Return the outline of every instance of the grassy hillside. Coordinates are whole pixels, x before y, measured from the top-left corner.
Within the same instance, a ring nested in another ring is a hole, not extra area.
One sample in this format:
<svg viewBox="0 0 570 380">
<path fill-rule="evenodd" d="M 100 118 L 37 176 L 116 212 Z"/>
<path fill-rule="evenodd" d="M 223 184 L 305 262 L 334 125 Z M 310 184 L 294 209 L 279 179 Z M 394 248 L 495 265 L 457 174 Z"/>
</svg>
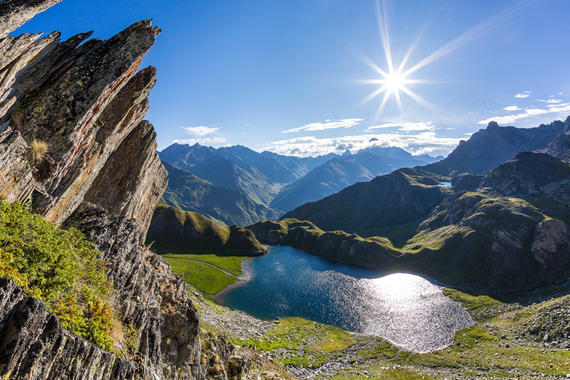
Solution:
<svg viewBox="0 0 570 380">
<path fill-rule="evenodd" d="M 245 194 L 237 190 L 231 190 L 221 186 L 217 186 L 188 172 L 163 163 L 169 174 L 169 184 L 163 198 L 167 204 L 178 208 L 203 214 L 229 225 L 247 225 L 260 220 L 278 218 L 278 212 L 255 202 Z"/>
<path fill-rule="evenodd" d="M 106 350 L 112 350 L 116 342 L 112 336 L 120 332 L 120 323 L 114 319 L 110 293 L 111 285 L 106 279 L 104 263 L 98 259 L 98 253 L 79 231 L 74 229 L 64 230 L 57 229 L 53 224 L 32 213 L 20 203 L 9 203 L 0 199 L 0 276 L 12 279 L 28 293 L 44 302 L 50 311 L 58 316 L 63 327 L 95 343 Z"/>
<path fill-rule="evenodd" d="M 159 253 L 192 253 L 207 254 L 212 253 L 229 256 L 257 256 L 266 253 L 267 248 L 260 243 L 250 231 L 235 226 L 229 227 L 219 224 L 205 216 L 194 212 L 181 210 L 175 207 L 159 205 L 155 210 L 147 235 L 147 243 L 152 243 L 153 250 Z"/>
<path fill-rule="evenodd" d="M 301 220 L 309 220 L 325 230 L 340 230 L 357 233 L 364 235 L 374 235 L 379 229 L 390 228 L 384 232 L 393 231 L 395 235 L 405 233 L 397 239 L 402 241 L 410 237 L 419 223 L 446 197 L 453 192 L 440 184 L 440 177 L 414 169 L 399 169 L 387 175 L 377 177 L 369 182 L 359 183 L 321 200 L 303 205 L 285 214 L 283 218 L 293 218 Z"/>
</svg>

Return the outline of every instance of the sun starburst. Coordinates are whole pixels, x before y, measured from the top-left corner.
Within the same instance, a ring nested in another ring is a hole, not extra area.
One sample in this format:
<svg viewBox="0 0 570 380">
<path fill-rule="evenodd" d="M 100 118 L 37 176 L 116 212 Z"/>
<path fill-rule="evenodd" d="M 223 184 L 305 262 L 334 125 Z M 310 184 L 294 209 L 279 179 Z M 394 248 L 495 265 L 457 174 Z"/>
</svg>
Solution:
<svg viewBox="0 0 570 380">
<path fill-rule="evenodd" d="M 386 60 L 387 69 L 385 71 L 367 58 L 363 58 L 364 62 L 380 75 L 375 79 L 364 80 L 363 82 L 367 84 L 373 84 L 379 86 L 374 92 L 364 99 L 365 103 L 383 93 L 384 95 L 378 110 L 378 114 L 382 111 L 391 95 L 393 95 L 399 107 L 401 108 L 401 93 L 404 93 L 419 103 L 427 107 L 432 107 L 429 103 L 409 88 L 411 84 L 421 83 L 426 81 L 410 78 L 411 71 L 404 68 L 413 50 L 414 44 L 409 48 L 404 57 L 397 68 L 394 64 L 391 51 L 386 8 L 386 2 L 383 3 L 383 8 L 381 9 L 379 0 L 376 7 L 377 13 L 378 29 Z"/>
<path fill-rule="evenodd" d="M 515 14 L 530 2 L 530 0 L 524 0 L 490 17 L 452 40 L 410 67 L 406 68 L 407 63 L 420 36 L 410 46 L 398 66 L 394 65 L 391 48 L 386 5 L 386 0 L 376 0 L 376 15 L 379 35 L 384 52 L 387 69 L 382 69 L 376 64 L 363 56 L 363 61 L 373 69 L 378 75 L 375 79 L 369 79 L 359 82 L 379 86 L 376 90 L 366 97 L 363 102 L 367 102 L 384 93 L 383 98 L 378 109 L 377 116 L 381 113 L 392 94 L 401 109 L 401 93 L 405 94 L 421 105 L 429 109 L 435 108 L 432 104 L 411 89 L 410 85 L 422 83 L 432 83 L 432 81 L 411 78 L 412 75 L 425 66 L 432 63 L 468 42 L 473 40 L 485 33 L 495 26 L 500 25 L 509 17 Z"/>
</svg>

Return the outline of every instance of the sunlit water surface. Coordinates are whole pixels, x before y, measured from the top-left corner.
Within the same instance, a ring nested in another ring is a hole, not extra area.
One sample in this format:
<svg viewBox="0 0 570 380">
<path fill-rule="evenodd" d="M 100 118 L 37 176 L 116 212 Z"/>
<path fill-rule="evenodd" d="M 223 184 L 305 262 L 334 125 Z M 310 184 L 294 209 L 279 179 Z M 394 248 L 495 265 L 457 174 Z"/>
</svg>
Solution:
<svg viewBox="0 0 570 380">
<path fill-rule="evenodd" d="M 217 301 L 227 306 L 244 311 L 259 318 L 266 319 L 289 316 L 296 316 L 340 327 L 346 330 L 382 337 L 401 347 L 417 352 L 426 352 L 442 348 L 452 343 L 455 332 L 472 324 L 470 316 L 459 304 L 444 296 L 439 287 L 419 276 L 401 273 L 385 275 L 377 271 L 338 263 L 320 258 L 290 247 L 272 247 L 267 255 L 246 261 L 247 269 L 251 275 L 251 281 L 230 289 L 218 297 Z"/>
</svg>

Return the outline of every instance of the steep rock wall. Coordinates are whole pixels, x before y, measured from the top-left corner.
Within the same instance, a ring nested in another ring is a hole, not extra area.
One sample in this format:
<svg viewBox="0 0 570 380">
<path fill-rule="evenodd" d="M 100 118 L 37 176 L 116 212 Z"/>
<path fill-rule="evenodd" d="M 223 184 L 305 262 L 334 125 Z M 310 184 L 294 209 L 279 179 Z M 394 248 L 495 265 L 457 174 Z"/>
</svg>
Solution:
<svg viewBox="0 0 570 380">
<path fill-rule="evenodd" d="M 151 67 L 139 71 L 139 65 L 161 31 L 149 21 L 139 21 L 107 41 L 88 39 L 92 33 L 82 33 L 62 42 L 57 31 L 39 40 L 39 33 L 12 37 L 7 35 L 39 12 L 55 4 L 58 0 L 11 0 L 0 2 L 0 195 L 11 201 L 30 202 L 35 211 L 62 227 L 76 226 L 93 243 L 107 264 L 107 276 L 112 283 L 116 318 L 125 326 L 132 326 L 134 333 L 131 350 L 119 345 L 115 353 L 108 352 L 62 328 L 57 318 L 38 300 L 27 295 L 10 280 L 0 278 L 0 378 L 35 379 L 191 379 L 240 377 L 247 363 L 232 355 L 233 347 L 223 339 L 211 338 L 201 343 L 197 313 L 188 297 L 186 284 L 171 272 L 168 264 L 144 247 L 144 238 L 155 206 L 166 188 L 167 174 L 156 153 L 156 135 L 152 125 L 143 119 L 149 107 L 148 95 L 156 80 L 156 70 Z M 203 344 L 211 349 L 205 353 L 202 349 Z M 47 149 L 42 153 L 40 141 Z"/>
</svg>

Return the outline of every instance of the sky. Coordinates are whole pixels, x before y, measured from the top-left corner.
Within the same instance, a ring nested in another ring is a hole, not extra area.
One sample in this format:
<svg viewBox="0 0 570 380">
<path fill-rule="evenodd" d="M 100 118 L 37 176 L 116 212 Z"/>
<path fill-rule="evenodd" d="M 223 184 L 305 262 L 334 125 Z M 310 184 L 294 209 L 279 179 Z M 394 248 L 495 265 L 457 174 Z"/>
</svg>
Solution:
<svg viewBox="0 0 570 380">
<path fill-rule="evenodd" d="M 150 18 L 163 30 L 156 44 L 144 60 L 142 67 L 152 65 L 158 68 L 158 81 L 150 96 L 151 107 L 147 117 L 155 126 L 160 150 L 174 142 L 215 146 L 244 145 L 258 151 L 268 150 L 282 154 L 305 156 L 357 150 L 373 145 L 397 146 L 416 154 L 445 155 L 462 140 L 494 120 L 500 124 L 528 128 L 570 116 L 570 0 L 448 0 L 444 1 L 400 0 L 396 1 L 350 0 L 65 0 L 33 19 L 14 33 L 61 31 L 64 39 L 80 32 L 94 29 L 96 38 L 108 38 L 137 20 Z"/>
</svg>

